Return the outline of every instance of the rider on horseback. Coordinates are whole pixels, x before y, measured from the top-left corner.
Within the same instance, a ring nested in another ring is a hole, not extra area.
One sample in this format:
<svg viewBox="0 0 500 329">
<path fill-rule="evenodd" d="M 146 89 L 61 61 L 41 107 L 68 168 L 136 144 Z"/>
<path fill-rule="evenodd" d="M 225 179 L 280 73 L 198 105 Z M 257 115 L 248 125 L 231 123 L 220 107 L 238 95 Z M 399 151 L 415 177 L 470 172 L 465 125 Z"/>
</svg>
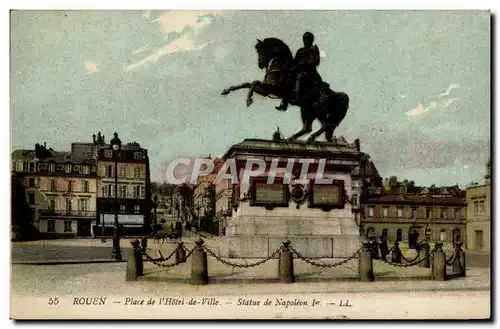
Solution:
<svg viewBox="0 0 500 329">
<path fill-rule="evenodd" d="M 322 80 L 316 68 L 320 62 L 320 54 L 317 45 L 313 45 L 314 41 L 314 35 L 310 32 L 306 32 L 303 36 L 304 47 L 300 48 L 297 52 L 294 60 L 296 76 L 295 83 L 295 99 L 291 100 L 284 97 L 280 106 L 276 107 L 277 110 L 286 111 L 289 103 L 291 101 L 298 103 L 301 97 L 300 91 L 300 87 L 305 77 L 307 77 L 310 82 L 317 86 L 321 86 Z"/>
</svg>

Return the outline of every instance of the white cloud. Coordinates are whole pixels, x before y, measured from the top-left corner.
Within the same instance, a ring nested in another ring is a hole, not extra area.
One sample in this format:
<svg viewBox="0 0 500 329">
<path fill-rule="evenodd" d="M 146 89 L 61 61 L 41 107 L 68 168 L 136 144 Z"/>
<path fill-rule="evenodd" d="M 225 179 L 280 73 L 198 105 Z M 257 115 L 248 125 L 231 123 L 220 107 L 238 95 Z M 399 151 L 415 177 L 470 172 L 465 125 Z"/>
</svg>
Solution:
<svg viewBox="0 0 500 329">
<path fill-rule="evenodd" d="M 210 17 L 203 17 L 209 15 L 215 15 L 219 13 L 219 11 L 166 11 L 157 19 L 153 22 L 159 22 L 162 28 L 165 33 L 176 32 L 180 33 L 188 26 L 194 29 L 195 32 L 200 29 L 210 24 L 212 20 Z"/>
<path fill-rule="evenodd" d="M 444 101 L 443 102 L 443 108 L 446 108 L 454 102 L 460 98 L 457 98 L 459 97 L 455 98 L 448 99 Z"/>
<path fill-rule="evenodd" d="M 326 54 L 325 51 L 321 50 L 320 53 L 320 58 L 326 58 Z"/>
<path fill-rule="evenodd" d="M 400 95 L 401 98 L 406 98 L 408 96 L 406 95 Z"/>
<path fill-rule="evenodd" d="M 154 63 L 158 61 L 163 56 L 175 53 L 182 51 L 188 51 L 201 50 L 206 47 L 209 43 L 198 44 L 194 41 L 190 35 L 184 35 L 184 36 L 157 50 L 152 54 L 138 62 L 125 67 L 125 71 L 132 71 L 145 64 L 150 63 Z"/>
<path fill-rule="evenodd" d="M 99 66 L 99 64 L 92 60 L 87 60 L 85 63 L 85 68 L 87 72 L 87 74 L 91 74 L 94 73 L 99 72 L 98 64 Z"/>
<path fill-rule="evenodd" d="M 424 108 L 422 104 L 419 104 L 417 107 L 410 110 L 405 113 L 409 116 L 419 116 L 429 111 L 428 109 Z"/>
<path fill-rule="evenodd" d="M 146 44 L 145 46 L 143 46 L 139 48 L 132 51 L 132 54 L 136 55 L 137 54 L 144 52 L 148 47 Z"/>
<path fill-rule="evenodd" d="M 450 95 L 452 90 L 456 88 L 458 88 L 461 86 L 458 84 L 450 84 L 446 91 L 445 91 L 437 96 L 441 98 L 447 96 L 449 96 Z"/>
</svg>

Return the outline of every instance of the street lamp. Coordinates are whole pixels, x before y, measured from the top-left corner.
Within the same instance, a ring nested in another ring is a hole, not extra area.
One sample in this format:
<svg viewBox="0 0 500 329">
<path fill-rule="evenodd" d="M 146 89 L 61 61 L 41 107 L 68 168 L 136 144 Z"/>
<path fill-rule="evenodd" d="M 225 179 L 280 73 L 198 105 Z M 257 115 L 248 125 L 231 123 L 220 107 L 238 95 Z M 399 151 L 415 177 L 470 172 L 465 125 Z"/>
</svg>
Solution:
<svg viewBox="0 0 500 329">
<path fill-rule="evenodd" d="M 114 185 L 115 201 L 114 227 L 113 247 L 112 252 L 112 257 L 116 260 L 122 260 L 122 257 L 120 247 L 120 240 L 118 229 L 119 231 L 118 214 L 119 209 L 118 196 L 118 166 L 117 168 L 118 162 L 119 154 L 121 147 L 121 142 L 119 138 L 117 133 L 115 132 L 114 137 L 110 142 L 112 147 L 114 163 L 114 171 L 115 181 Z"/>
<path fill-rule="evenodd" d="M 154 215 L 154 225 L 155 229 L 157 224 L 158 224 L 157 219 L 157 214 L 158 200 L 158 196 L 156 195 L 154 195 L 153 199 Z"/>
</svg>

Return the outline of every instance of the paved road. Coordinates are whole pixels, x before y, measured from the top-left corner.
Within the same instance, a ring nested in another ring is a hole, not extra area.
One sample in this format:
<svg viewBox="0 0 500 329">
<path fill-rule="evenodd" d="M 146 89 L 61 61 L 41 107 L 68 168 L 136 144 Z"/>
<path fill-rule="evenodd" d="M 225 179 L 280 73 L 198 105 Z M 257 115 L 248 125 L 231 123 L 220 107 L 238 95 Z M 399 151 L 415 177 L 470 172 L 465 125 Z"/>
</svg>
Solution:
<svg viewBox="0 0 500 329">
<path fill-rule="evenodd" d="M 58 245 L 50 246 L 24 245 L 20 246 L 12 246 L 12 262 L 60 260 L 60 261 L 71 260 L 82 260 L 111 259 L 111 252 L 112 250 L 110 246 L 96 247 L 98 246 L 56 246 Z M 125 261 L 127 259 L 130 248 L 124 248 L 122 245 L 122 256 Z"/>
</svg>

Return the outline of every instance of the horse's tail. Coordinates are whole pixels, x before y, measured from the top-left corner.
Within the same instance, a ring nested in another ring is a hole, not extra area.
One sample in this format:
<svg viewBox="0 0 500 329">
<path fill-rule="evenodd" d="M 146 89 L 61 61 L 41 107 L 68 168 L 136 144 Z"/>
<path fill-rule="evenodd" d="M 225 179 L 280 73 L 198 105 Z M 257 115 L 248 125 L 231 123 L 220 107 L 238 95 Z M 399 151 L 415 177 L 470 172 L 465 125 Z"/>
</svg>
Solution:
<svg viewBox="0 0 500 329">
<path fill-rule="evenodd" d="M 340 124 L 345 117 L 349 106 L 349 99 L 348 95 L 342 92 L 334 92 L 330 90 L 331 92 L 330 96 L 332 101 L 331 100 L 330 106 L 329 123 L 327 128 L 325 131 L 325 136 L 328 141 L 332 141 L 334 131 Z"/>
</svg>

